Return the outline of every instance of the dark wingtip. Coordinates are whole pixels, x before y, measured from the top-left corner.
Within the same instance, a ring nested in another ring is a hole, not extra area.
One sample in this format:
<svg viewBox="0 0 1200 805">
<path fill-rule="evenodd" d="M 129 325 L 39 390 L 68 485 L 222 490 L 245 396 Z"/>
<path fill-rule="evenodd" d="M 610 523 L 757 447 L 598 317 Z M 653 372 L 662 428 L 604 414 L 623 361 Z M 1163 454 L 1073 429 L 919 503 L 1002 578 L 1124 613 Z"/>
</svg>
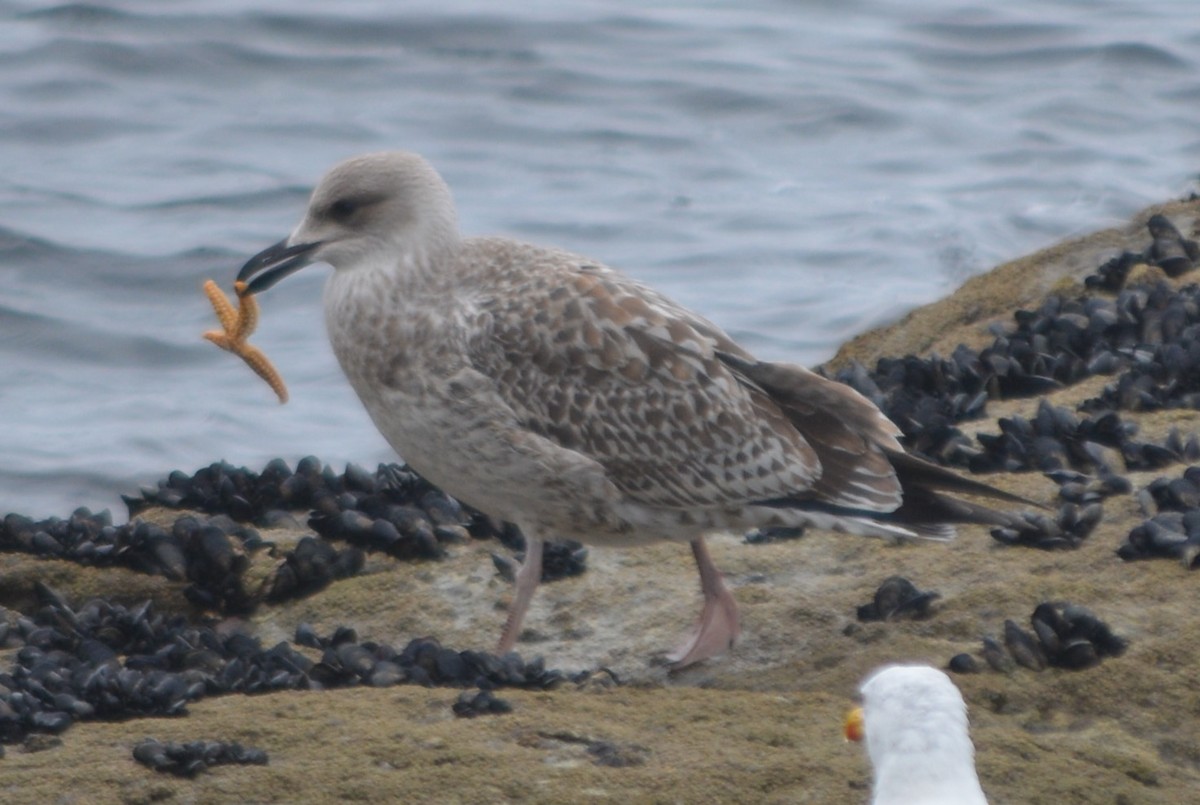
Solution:
<svg viewBox="0 0 1200 805">
<path fill-rule="evenodd" d="M 1043 510 L 1049 510 L 1048 506 L 985 483 L 962 476 L 955 472 L 906 452 L 885 450 L 886 455 L 895 469 L 907 494 L 908 487 L 912 485 L 979 496 L 1037 508 Z"/>
</svg>

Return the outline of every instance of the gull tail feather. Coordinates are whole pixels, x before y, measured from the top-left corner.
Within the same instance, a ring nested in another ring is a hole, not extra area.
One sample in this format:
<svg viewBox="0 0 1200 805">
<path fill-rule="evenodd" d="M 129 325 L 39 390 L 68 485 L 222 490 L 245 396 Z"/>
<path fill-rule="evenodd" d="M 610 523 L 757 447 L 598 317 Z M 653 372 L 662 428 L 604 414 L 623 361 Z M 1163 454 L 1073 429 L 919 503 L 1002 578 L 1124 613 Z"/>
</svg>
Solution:
<svg viewBox="0 0 1200 805">
<path fill-rule="evenodd" d="M 818 454 L 825 472 L 809 491 L 759 503 L 769 506 L 844 517 L 866 519 L 907 529 L 924 538 L 945 540 L 954 536 L 953 522 L 1008 526 L 1019 523 L 1020 517 L 951 496 L 963 494 L 1040 508 L 1041 504 L 966 477 L 904 451 L 897 439 L 900 430 L 874 405 L 846 386 L 814 374 L 799 366 L 758 362 L 723 353 L 717 355 L 743 383 L 764 391 Z"/>
</svg>

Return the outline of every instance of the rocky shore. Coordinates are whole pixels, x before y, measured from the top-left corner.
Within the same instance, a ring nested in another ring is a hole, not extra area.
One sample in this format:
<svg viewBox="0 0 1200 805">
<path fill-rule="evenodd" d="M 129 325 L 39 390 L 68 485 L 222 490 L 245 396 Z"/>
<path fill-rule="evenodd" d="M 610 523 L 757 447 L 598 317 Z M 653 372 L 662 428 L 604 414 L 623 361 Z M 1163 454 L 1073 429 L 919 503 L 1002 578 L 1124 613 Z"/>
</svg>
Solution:
<svg viewBox="0 0 1200 805">
<path fill-rule="evenodd" d="M 51 522 L 10 515 L 0 523 L 0 794 L 7 803 L 390 801 L 866 802 L 871 775 L 861 747 L 843 742 L 840 725 L 863 675 L 886 661 L 921 661 L 950 668 L 969 705 L 983 788 L 995 803 L 1170 803 L 1188 801 L 1200 784 L 1200 625 L 1193 613 L 1200 532 L 1200 296 L 1195 245 L 1200 203 L 1188 200 L 1146 210 L 1126 225 L 1058 245 L 975 277 L 950 297 L 849 342 L 823 370 L 877 400 L 920 452 L 1041 504 L 1019 528 L 962 527 L 955 542 L 897 544 L 820 532 L 730 535 L 710 543 L 743 611 L 743 641 L 729 656 L 673 674 L 660 661 L 695 613 L 695 576 L 687 549 L 670 543 L 623 551 L 560 546 L 550 558 L 516 656 L 489 655 L 503 619 L 519 535 L 448 498 L 402 467 L 331 468 L 316 460 L 246 469 L 222 464 L 170 475 L 129 500 L 129 525 L 84 510 Z"/>
</svg>

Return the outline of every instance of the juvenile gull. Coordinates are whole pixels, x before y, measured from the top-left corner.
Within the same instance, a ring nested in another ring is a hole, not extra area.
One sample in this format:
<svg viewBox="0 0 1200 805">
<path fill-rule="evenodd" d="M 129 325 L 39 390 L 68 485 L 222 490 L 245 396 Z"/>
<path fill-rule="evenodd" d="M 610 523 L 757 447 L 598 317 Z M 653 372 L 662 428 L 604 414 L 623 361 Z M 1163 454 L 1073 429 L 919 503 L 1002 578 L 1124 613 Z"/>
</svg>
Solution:
<svg viewBox="0 0 1200 805">
<path fill-rule="evenodd" d="M 897 440 L 899 429 L 859 393 L 796 365 L 758 362 L 714 324 L 611 268 L 579 255 L 502 238 L 462 238 L 450 190 L 435 170 L 417 154 L 389 152 L 357 156 L 334 167 L 317 185 L 303 219 L 290 236 L 250 259 L 237 276 L 256 294 L 312 261 L 334 266 L 324 293 L 326 327 L 340 365 L 379 430 L 410 467 L 455 497 L 497 518 L 518 524 L 528 548 L 497 650 L 511 650 L 540 575 L 543 540 L 567 537 L 598 545 L 628 546 L 663 538 L 689 542 L 699 569 L 704 603 L 698 627 L 668 658 L 683 666 L 724 652 L 740 633 L 737 607 L 705 547 L 705 533 L 776 525 L 811 526 L 865 535 L 948 537 L 948 522 L 1009 523 L 1007 516 L 941 495 L 935 487 L 1015 499 L 908 455 Z"/>
</svg>

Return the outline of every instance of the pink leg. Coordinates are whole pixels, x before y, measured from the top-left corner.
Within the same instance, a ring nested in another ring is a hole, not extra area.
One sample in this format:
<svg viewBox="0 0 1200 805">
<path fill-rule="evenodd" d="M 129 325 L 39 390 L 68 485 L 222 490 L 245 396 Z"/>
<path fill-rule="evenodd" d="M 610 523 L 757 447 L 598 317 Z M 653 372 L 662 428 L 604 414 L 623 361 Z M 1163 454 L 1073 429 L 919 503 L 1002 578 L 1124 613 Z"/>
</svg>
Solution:
<svg viewBox="0 0 1200 805">
<path fill-rule="evenodd" d="M 543 541 L 526 536 L 526 556 L 516 575 L 514 598 L 509 607 L 508 617 L 496 650 L 497 655 L 502 655 L 512 650 L 520 631 L 523 620 L 541 576 L 543 545 Z"/>
<path fill-rule="evenodd" d="M 740 633 L 740 626 L 737 603 L 722 581 L 722 575 L 713 563 L 703 539 L 699 538 L 690 543 L 699 569 L 704 604 L 699 622 L 693 634 L 682 644 L 667 656 L 674 668 L 681 668 L 723 653 L 733 646 Z"/>
</svg>

